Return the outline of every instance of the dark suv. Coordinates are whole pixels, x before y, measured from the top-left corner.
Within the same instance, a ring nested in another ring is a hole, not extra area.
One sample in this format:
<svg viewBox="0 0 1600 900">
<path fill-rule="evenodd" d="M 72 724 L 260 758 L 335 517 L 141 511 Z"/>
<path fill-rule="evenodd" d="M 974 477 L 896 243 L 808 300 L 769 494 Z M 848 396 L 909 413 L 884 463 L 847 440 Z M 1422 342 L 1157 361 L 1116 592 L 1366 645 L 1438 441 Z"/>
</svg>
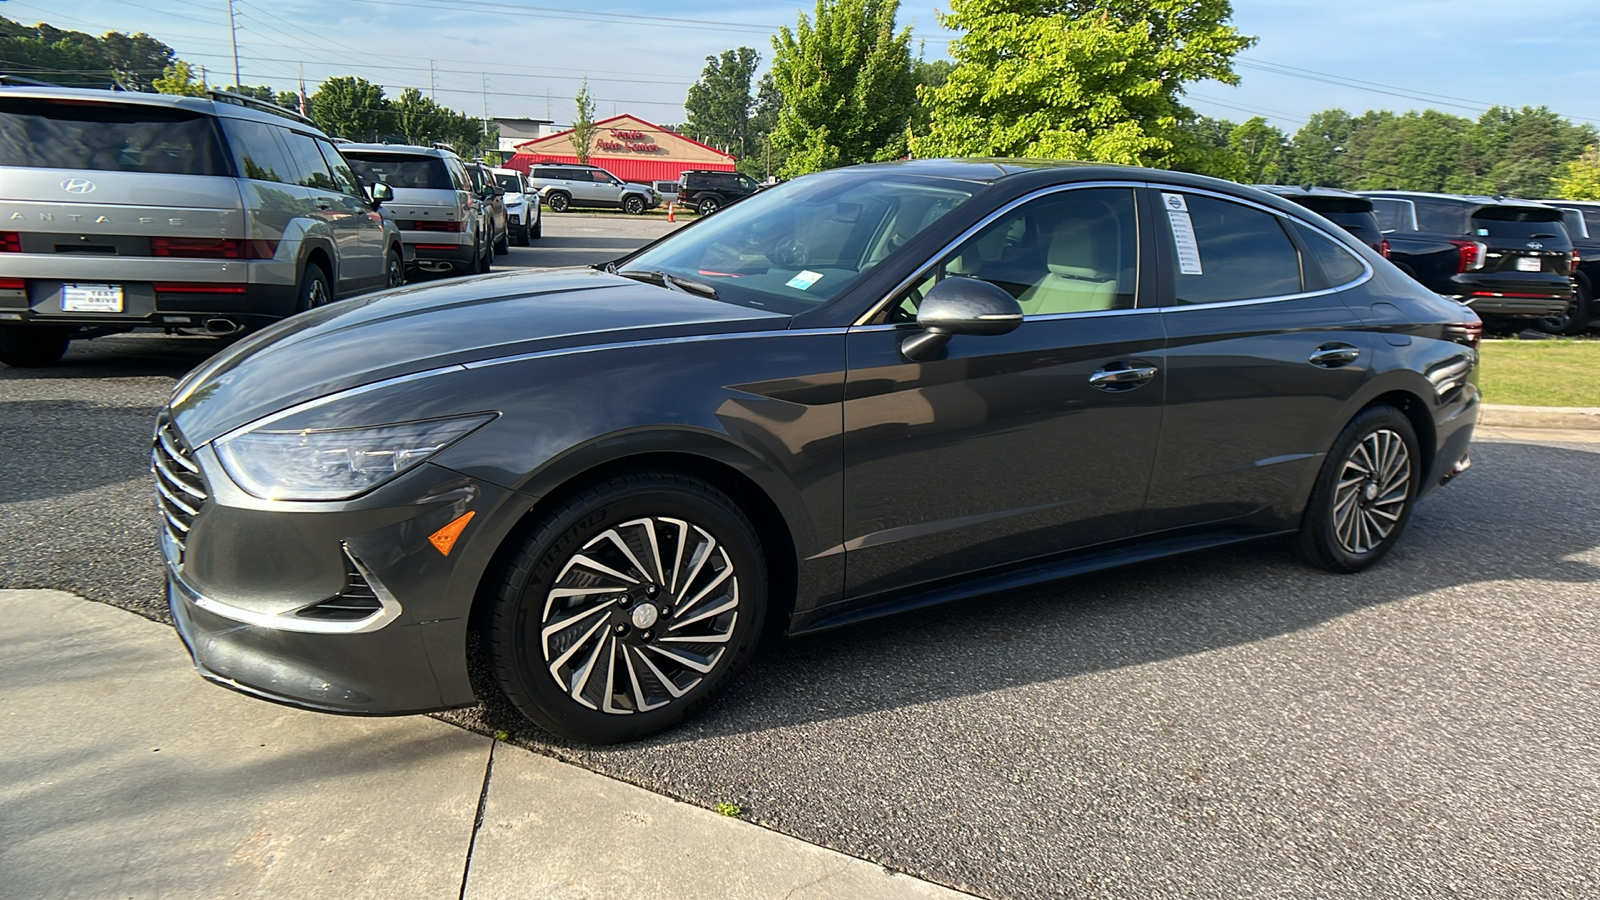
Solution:
<svg viewBox="0 0 1600 900">
<path fill-rule="evenodd" d="M 1488 328 L 1505 332 L 1532 325 L 1535 319 L 1562 315 L 1573 296 L 1573 246 L 1564 226 L 1562 211 L 1538 202 L 1489 197 L 1391 191 L 1361 192 L 1372 200 L 1380 225 L 1390 243 L 1390 260 L 1429 289 L 1464 303 L 1480 315 Z"/>
<path fill-rule="evenodd" d="M 1351 234 L 1385 257 L 1389 256 L 1389 246 L 1379 225 L 1371 199 L 1336 188 L 1278 185 L 1255 185 L 1260 189 L 1280 196 L 1318 213 Z"/>
<path fill-rule="evenodd" d="M 1600 302 L 1596 301 L 1595 286 L 1600 283 L 1600 202 L 1592 201 L 1549 200 L 1540 202 L 1563 209 L 1565 227 L 1573 243 L 1576 268 L 1573 276 L 1575 296 L 1564 314 L 1535 321 L 1535 327 L 1552 334 L 1581 334 L 1600 320 Z"/>
<path fill-rule="evenodd" d="M 757 192 L 761 188 L 754 180 L 744 174 L 735 172 L 704 170 L 690 170 L 681 173 L 677 204 L 694 209 L 701 215 L 709 215 L 728 204 Z"/>
</svg>

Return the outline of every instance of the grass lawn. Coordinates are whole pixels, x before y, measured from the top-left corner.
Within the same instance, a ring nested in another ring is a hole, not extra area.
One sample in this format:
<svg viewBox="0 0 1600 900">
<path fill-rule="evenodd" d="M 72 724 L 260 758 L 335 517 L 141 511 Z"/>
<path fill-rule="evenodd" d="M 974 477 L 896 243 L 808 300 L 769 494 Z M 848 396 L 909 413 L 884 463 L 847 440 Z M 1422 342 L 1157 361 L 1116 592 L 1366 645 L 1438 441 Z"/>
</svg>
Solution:
<svg viewBox="0 0 1600 900">
<path fill-rule="evenodd" d="M 1485 402 L 1498 404 L 1575 407 L 1600 407 L 1600 340 L 1541 340 L 1537 341 L 1495 340 L 1482 342 L 1480 384 Z"/>
</svg>

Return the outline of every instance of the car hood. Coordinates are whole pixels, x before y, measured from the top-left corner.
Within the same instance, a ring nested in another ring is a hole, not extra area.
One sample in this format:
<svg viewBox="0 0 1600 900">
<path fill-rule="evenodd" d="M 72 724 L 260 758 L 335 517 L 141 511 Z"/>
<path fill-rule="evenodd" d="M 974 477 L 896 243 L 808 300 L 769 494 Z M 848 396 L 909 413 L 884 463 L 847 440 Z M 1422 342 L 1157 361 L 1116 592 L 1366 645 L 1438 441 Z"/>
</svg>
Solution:
<svg viewBox="0 0 1600 900">
<path fill-rule="evenodd" d="M 589 269 L 559 269 L 540 272 L 505 273 L 390 291 L 338 303 L 290 318 L 228 348 L 183 378 L 175 388 L 171 414 L 180 432 L 195 447 L 252 421 L 302 402 L 379 381 L 488 359 L 574 347 L 696 335 L 786 328 L 788 315 L 746 308 Z"/>
</svg>

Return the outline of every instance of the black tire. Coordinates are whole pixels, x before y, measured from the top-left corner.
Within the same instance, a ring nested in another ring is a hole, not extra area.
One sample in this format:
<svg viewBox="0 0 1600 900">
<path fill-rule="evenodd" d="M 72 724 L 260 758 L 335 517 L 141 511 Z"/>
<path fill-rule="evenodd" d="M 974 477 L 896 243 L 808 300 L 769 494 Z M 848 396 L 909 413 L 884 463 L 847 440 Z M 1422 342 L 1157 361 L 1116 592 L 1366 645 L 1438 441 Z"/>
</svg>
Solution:
<svg viewBox="0 0 1600 900">
<path fill-rule="evenodd" d="M 1591 320 L 1589 291 L 1582 284 L 1575 284 L 1572 298 L 1563 314 L 1556 316 L 1533 320 L 1532 327 L 1547 334 L 1568 336 L 1581 334 L 1587 331 Z"/>
<path fill-rule="evenodd" d="M 518 229 L 514 241 L 517 246 L 527 247 L 530 243 L 530 226 L 524 225 Z"/>
<path fill-rule="evenodd" d="M 535 240 L 542 238 L 542 215 L 536 218 L 530 237 Z"/>
<path fill-rule="evenodd" d="M 0 363 L 16 368 L 44 367 L 52 365 L 59 361 L 68 348 L 72 329 L 60 328 L 7 325 L 0 327 Z"/>
<path fill-rule="evenodd" d="M 1335 439 L 1317 477 L 1298 532 L 1289 543 L 1296 557 L 1309 564 L 1338 573 L 1356 573 L 1374 564 L 1389 552 L 1407 525 L 1423 475 L 1414 427 L 1402 412 L 1384 404 L 1368 408 L 1354 418 Z M 1369 468 L 1379 470 L 1362 478 L 1360 472 Z M 1405 451 L 1403 461 L 1395 446 Z M 1396 466 L 1392 472 L 1385 471 L 1392 462 Z"/>
<path fill-rule="evenodd" d="M 502 233 L 500 237 L 493 245 L 493 250 L 495 255 L 505 255 L 509 253 L 509 226 L 507 231 Z"/>
<path fill-rule="evenodd" d="M 746 516 L 727 496 L 703 481 L 670 471 L 618 475 L 587 486 L 547 513 L 521 537 L 497 581 L 486 643 L 494 674 L 512 704 L 533 722 L 556 734 L 582 742 L 609 743 L 633 740 L 672 726 L 705 706 L 749 660 L 762 633 L 768 579 L 761 545 Z M 628 578 L 615 578 L 578 559 L 587 556 Z M 697 622 L 693 614 L 668 627 L 667 622 L 692 612 L 699 615 L 727 607 Z M 587 595 L 551 597 L 553 590 L 588 590 Z M 567 622 L 569 627 L 543 634 L 550 622 Z M 704 643 L 677 639 L 702 636 L 716 638 Z"/>
<path fill-rule="evenodd" d="M 479 274 L 484 274 L 488 273 L 492 270 L 493 260 L 493 249 L 491 243 L 482 243 L 475 246 L 479 253 L 477 264 L 474 271 Z"/>
<path fill-rule="evenodd" d="M 394 248 L 389 252 L 386 262 L 386 287 L 391 288 L 402 286 L 406 280 L 406 269 L 402 253 L 399 248 Z"/>
<path fill-rule="evenodd" d="M 328 274 L 316 262 L 306 265 L 299 287 L 297 310 L 303 312 L 323 306 L 335 301 Z"/>
<path fill-rule="evenodd" d="M 720 199 L 715 197 L 705 197 L 698 202 L 696 209 L 697 213 L 702 216 L 708 216 L 716 212 L 722 205 Z"/>
<path fill-rule="evenodd" d="M 623 198 L 622 204 L 622 208 L 625 213 L 632 215 L 642 215 L 645 211 L 645 204 L 643 198 L 636 195 L 630 195 Z"/>
<path fill-rule="evenodd" d="M 562 192 L 557 191 L 549 194 L 546 200 L 546 205 L 554 212 L 560 213 L 567 210 L 570 203 L 570 199 L 568 195 Z"/>
</svg>

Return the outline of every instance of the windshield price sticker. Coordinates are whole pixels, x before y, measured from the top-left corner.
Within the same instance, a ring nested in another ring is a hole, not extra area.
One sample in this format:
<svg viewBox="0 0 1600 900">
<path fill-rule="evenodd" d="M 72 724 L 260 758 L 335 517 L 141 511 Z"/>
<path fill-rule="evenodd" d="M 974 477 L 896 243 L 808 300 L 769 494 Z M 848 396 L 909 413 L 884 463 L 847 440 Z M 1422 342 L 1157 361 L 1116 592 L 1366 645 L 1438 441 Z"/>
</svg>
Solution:
<svg viewBox="0 0 1600 900">
<path fill-rule="evenodd" d="M 1161 197 L 1166 209 L 1177 253 L 1180 275 L 1203 275 L 1203 268 L 1196 238 L 1188 211 L 1185 197 L 1181 194 L 1162 192 Z"/>
<path fill-rule="evenodd" d="M 786 283 L 787 286 L 801 290 L 807 290 L 817 282 L 824 277 L 823 273 L 819 273 L 811 270 L 805 270 L 800 272 Z"/>
</svg>

